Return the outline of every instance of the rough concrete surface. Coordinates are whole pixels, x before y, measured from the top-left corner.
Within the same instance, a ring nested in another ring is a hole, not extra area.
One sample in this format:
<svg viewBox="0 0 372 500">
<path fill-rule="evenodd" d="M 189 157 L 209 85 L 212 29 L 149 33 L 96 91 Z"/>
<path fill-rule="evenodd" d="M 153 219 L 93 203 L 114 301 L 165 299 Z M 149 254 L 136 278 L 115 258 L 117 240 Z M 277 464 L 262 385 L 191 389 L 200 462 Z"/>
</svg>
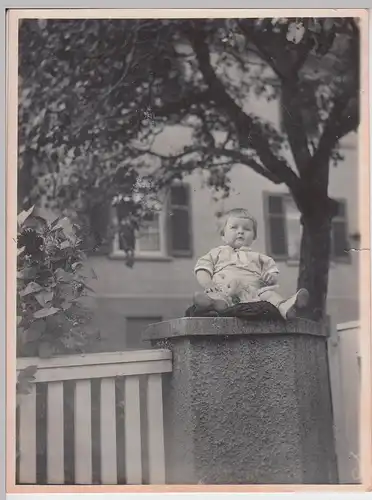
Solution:
<svg viewBox="0 0 372 500">
<path fill-rule="evenodd" d="M 328 483 L 337 482 L 332 416 L 325 335 L 318 325 L 304 320 L 288 323 L 252 324 L 231 318 L 185 318 L 152 325 L 146 333 L 153 338 L 153 345 L 171 348 L 173 355 L 173 373 L 164 377 L 164 405 L 167 482 L 173 484 L 219 484 Z"/>
</svg>

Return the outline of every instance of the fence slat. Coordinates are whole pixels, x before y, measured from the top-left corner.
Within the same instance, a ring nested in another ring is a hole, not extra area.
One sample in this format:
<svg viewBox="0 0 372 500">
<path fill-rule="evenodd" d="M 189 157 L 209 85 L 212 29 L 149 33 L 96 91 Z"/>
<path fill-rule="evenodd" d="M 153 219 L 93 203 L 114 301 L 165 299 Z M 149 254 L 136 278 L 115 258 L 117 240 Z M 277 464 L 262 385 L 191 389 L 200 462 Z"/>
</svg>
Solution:
<svg viewBox="0 0 372 500">
<path fill-rule="evenodd" d="M 359 332 L 354 327 L 340 332 L 340 357 L 342 369 L 342 380 L 343 394 L 342 402 L 343 406 L 342 410 L 343 414 L 344 430 L 343 437 L 347 453 L 345 458 L 348 468 L 348 482 L 353 483 L 360 481 L 359 474 L 359 466 L 357 458 L 359 454 L 359 416 L 360 394 L 360 376 L 358 363 L 359 345 Z"/>
<path fill-rule="evenodd" d="M 158 374 L 148 376 L 147 391 L 147 418 L 148 438 L 149 460 L 149 476 L 150 484 L 165 484 L 165 464 L 164 441 L 163 414 L 162 387 L 162 376 Z"/>
<path fill-rule="evenodd" d="M 33 383 L 29 394 L 22 395 L 20 399 L 19 409 L 20 415 L 19 440 L 19 450 L 20 454 L 19 471 L 19 480 L 21 484 L 36 484 L 36 387 Z"/>
<path fill-rule="evenodd" d="M 101 484 L 117 484 L 117 465 L 116 442 L 116 414 L 115 391 L 115 379 L 112 378 L 108 379 L 103 379 L 101 382 L 101 404 L 100 409 L 101 463 Z"/>
<path fill-rule="evenodd" d="M 64 484 L 64 434 L 63 401 L 63 382 L 48 383 L 47 402 L 47 478 L 48 484 Z"/>
<path fill-rule="evenodd" d="M 81 380 L 76 382 L 75 395 L 75 484 L 92 484 L 92 454 L 91 411 L 91 385 L 90 380 Z"/>
<path fill-rule="evenodd" d="M 126 476 L 127 484 L 142 484 L 142 479 L 141 443 L 140 412 L 140 402 L 139 381 L 139 377 L 135 376 L 129 376 L 124 379 L 125 387 L 125 456 Z"/>
<path fill-rule="evenodd" d="M 343 437 L 344 431 L 344 413 L 342 410 L 342 399 L 343 395 L 342 380 L 342 371 L 340 361 L 340 342 L 337 331 L 336 325 L 332 325 L 331 334 L 328 340 L 328 352 L 329 372 L 331 387 L 333 412 L 334 418 L 334 435 L 339 479 L 343 484 L 345 481 L 345 470 L 347 475 L 348 463 L 345 464 L 345 445 Z"/>
</svg>

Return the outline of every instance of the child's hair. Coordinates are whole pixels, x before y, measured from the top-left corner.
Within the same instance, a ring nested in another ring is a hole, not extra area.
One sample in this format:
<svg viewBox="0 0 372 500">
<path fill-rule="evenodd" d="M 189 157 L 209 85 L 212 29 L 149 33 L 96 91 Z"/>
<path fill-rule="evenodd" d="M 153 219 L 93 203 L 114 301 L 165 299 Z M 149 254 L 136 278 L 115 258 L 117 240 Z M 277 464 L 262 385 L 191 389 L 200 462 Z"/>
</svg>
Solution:
<svg viewBox="0 0 372 500">
<path fill-rule="evenodd" d="M 254 238 L 255 240 L 257 237 L 257 221 L 246 209 L 242 208 L 234 208 L 225 213 L 221 218 L 220 234 L 223 236 L 226 225 L 227 222 L 230 217 L 237 217 L 250 220 L 253 224 L 253 228 Z"/>
</svg>

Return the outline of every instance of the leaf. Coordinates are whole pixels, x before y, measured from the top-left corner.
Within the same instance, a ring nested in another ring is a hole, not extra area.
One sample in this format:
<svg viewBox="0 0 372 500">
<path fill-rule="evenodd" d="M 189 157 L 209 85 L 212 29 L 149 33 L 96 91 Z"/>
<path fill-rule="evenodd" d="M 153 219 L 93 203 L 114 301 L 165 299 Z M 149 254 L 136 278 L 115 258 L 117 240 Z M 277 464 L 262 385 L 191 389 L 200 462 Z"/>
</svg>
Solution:
<svg viewBox="0 0 372 500">
<path fill-rule="evenodd" d="M 83 267 L 83 264 L 80 262 L 76 262 L 72 264 L 71 268 L 74 270 L 77 270 L 75 269 L 79 268 Z"/>
<path fill-rule="evenodd" d="M 18 395 L 26 395 L 30 393 L 31 391 L 32 386 L 32 382 L 31 380 L 29 381 L 25 381 L 17 382 L 16 387 L 17 396 Z"/>
<path fill-rule="evenodd" d="M 32 213 L 34 209 L 34 204 L 30 209 L 26 211 L 22 211 L 17 217 L 17 223 L 21 226 L 23 225 L 25 221 Z"/>
<path fill-rule="evenodd" d="M 34 267 L 27 267 L 21 270 L 17 273 L 17 277 L 18 279 L 27 280 L 35 278 L 37 274 L 37 269 Z"/>
<path fill-rule="evenodd" d="M 323 26 L 324 30 L 329 32 L 330 31 L 331 31 L 334 26 L 335 23 L 333 19 L 331 18 L 326 18 L 324 21 Z"/>
<path fill-rule="evenodd" d="M 62 242 L 60 246 L 60 250 L 61 249 L 71 248 L 72 246 L 70 241 L 69 240 L 65 240 L 67 241 Z"/>
<path fill-rule="evenodd" d="M 26 287 L 25 289 L 20 292 L 20 296 L 22 297 L 35 293 L 36 293 L 43 289 L 42 288 L 38 283 L 34 282 L 30 282 Z"/>
<path fill-rule="evenodd" d="M 17 316 L 17 326 L 21 323 L 22 319 L 22 317 L 21 316 Z"/>
<path fill-rule="evenodd" d="M 26 341 L 29 342 L 33 342 L 39 339 L 43 333 L 44 333 L 46 328 L 46 322 L 42 320 L 41 320 L 33 322 L 30 327 L 25 331 Z"/>
<path fill-rule="evenodd" d="M 66 271 L 61 268 L 58 268 L 55 272 L 55 277 L 57 280 L 58 281 L 64 283 L 69 283 L 74 279 L 74 275 L 73 274 Z"/>
<path fill-rule="evenodd" d="M 73 304 L 73 301 L 66 301 L 68 300 L 64 301 L 61 305 L 61 308 L 65 311 L 69 309 L 70 309 Z"/>
<path fill-rule="evenodd" d="M 313 32 L 316 33 L 320 33 L 321 31 L 321 26 L 317 19 L 315 18 L 309 18 L 308 23 L 308 30 Z"/>
<path fill-rule="evenodd" d="M 50 227 L 51 229 L 55 228 L 61 219 L 61 216 L 58 217 L 51 222 Z"/>
<path fill-rule="evenodd" d="M 17 250 L 17 256 L 21 255 L 24 251 L 25 250 L 25 246 L 22 247 L 18 249 Z"/>
<path fill-rule="evenodd" d="M 35 375 L 37 371 L 37 365 L 31 365 L 21 370 L 18 374 L 16 387 L 16 391 L 18 395 L 24 395 L 29 394 L 32 387 L 32 384 L 35 379 Z"/>
<path fill-rule="evenodd" d="M 18 375 L 18 379 L 34 377 L 36 373 L 38 368 L 37 365 L 31 365 L 21 370 L 20 371 Z"/>
<path fill-rule="evenodd" d="M 71 301 L 75 298 L 73 289 L 71 284 L 60 284 L 59 287 L 59 296 L 65 300 L 66 301 Z"/>
<path fill-rule="evenodd" d="M 74 226 L 69 220 L 67 217 L 63 217 L 65 218 L 60 219 L 59 223 L 52 229 L 54 230 L 61 229 L 66 237 L 71 241 L 73 242 L 76 240 L 76 236 L 74 228 Z"/>
<path fill-rule="evenodd" d="M 97 280 L 98 280 L 98 277 L 93 268 L 90 268 L 91 275 L 92 279 Z"/>
<path fill-rule="evenodd" d="M 59 308 L 51 307 L 49 308 L 44 308 L 39 310 L 34 313 L 34 318 L 42 318 L 50 316 L 55 314 L 61 310 Z"/>
<path fill-rule="evenodd" d="M 35 295 L 35 297 L 40 305 L 44 307 L 50 302 L 52 301 L 54 295 L 53 291 L 49 291 L 45 290 Z"/>
<path fill-rule="evenodd" d="M 305 28 L 302 23 L 293 22 L 295 23 L 289 23 L 287 34 L 286 36 L 287 40 L 296 44 L 300 43 L 305 33 Z"/>
</svg>

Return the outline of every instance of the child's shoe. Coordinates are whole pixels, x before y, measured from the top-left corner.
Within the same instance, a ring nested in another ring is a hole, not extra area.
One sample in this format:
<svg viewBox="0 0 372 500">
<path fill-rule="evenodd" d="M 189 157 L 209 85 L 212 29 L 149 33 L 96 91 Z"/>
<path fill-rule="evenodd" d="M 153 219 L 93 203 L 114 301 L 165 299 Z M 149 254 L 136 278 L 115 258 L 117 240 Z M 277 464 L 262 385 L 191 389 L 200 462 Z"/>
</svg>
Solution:
<svg viewBox="0 0 372 500">
<path fill-rule="evenodd" d="M 305 289 L 299 289 L 295 295 L 287 299 L 280 303 L 278 309 L 284 319 L 294 319 L 297 315 L 297 310 L 306 307 L 308 303 L 309 299 L 309 292 Z"/>
</svg>

